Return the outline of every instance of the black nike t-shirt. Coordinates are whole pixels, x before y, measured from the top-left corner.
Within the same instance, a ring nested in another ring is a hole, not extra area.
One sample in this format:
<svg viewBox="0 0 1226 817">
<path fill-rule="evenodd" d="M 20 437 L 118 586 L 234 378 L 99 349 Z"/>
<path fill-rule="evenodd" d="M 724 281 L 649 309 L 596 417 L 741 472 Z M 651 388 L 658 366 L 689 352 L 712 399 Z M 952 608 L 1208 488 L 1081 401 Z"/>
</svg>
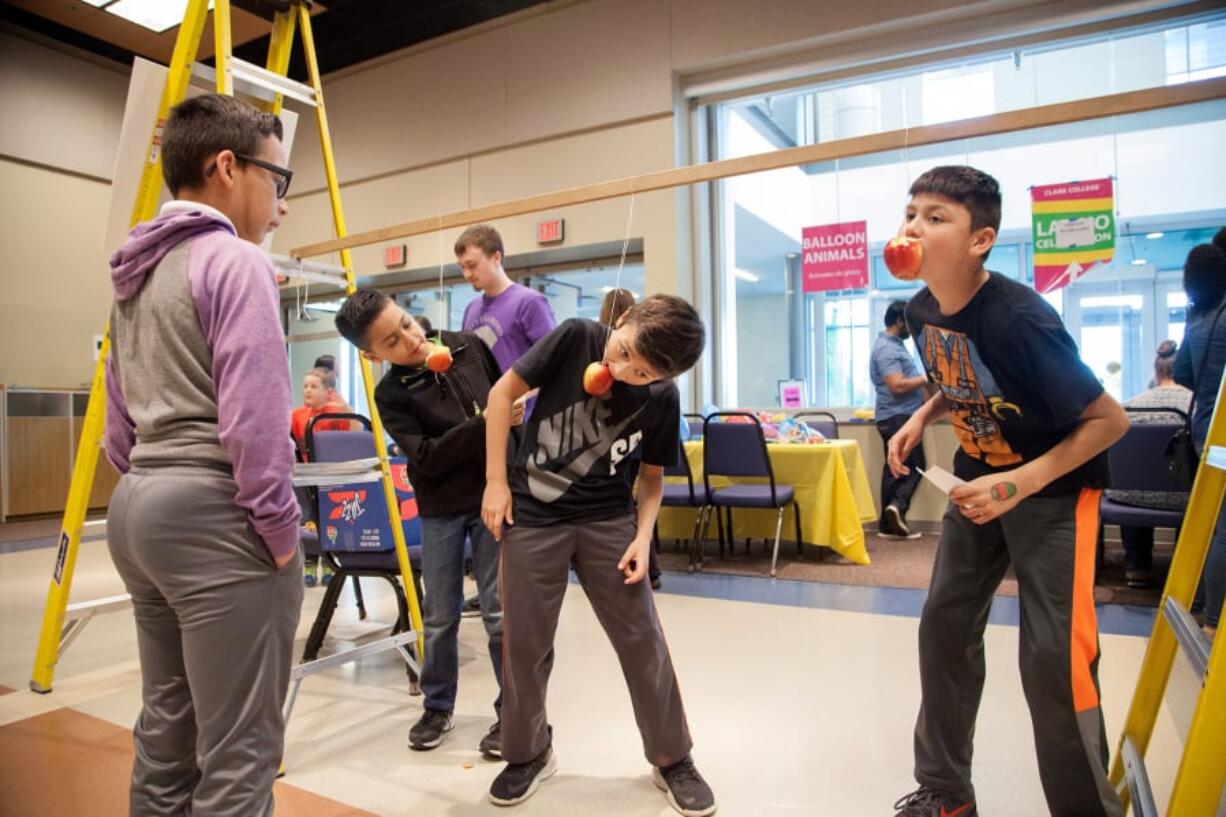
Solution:
<svg viewBox="0 0 1226 817">
<path fill-rule="evenodd" d="M 641 448 L 642 462 L 667 467 L 675 464 L 679 448 L 679 394 L 671 379 L 639 387 L 616 381 L 610 392 L 600 398 L 586 394 L 582 383 L 585 367 L 602 359 L 609 332 L 602 324 L 582 319 L 567 319 L 512 365 L 515 372 L 531 387 L 540 390 L 510 475 L 514 523 L 530 527 L 611 519 L 634 510 L 627 470 L 632 462 L 631 454 Z"/>
<path fill-rule="evenodd" d="M 938 302 L 927 287 L 916 294 L 906 306 L 905 317 L 931 382 L 942 389 L 960 446 L 954 461 L 955 475 L 966 480 L 1018 467 L 1043 455 L 1073 432 L 1086 408 L 1104 392 L 1103 386 L 1079 357 L 1077 347 L 1052 306 L 1031 288 L 994 272 L 964 308 L 951 316 L 941 315 Z M 1109 476 L 1106 451 L 1041 489 L 1038 496 L 1055 496 L 1089 488 L 1108 488 Z"/>
</svg>

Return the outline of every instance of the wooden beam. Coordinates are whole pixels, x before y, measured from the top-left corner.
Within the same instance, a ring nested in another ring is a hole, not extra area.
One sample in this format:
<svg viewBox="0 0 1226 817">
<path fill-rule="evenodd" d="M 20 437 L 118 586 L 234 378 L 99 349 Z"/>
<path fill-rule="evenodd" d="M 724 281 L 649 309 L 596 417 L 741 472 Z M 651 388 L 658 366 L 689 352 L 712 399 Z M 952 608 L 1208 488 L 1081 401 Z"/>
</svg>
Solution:
<svg viewBox="0 0 1226 817">
<path fill-rule="evenodd" d="M 788 167 L 945 142 L 1083 121 L 1226 98 L 1226 77 L 1060 103 L 945 123 L 892 131 L 655 172 L 567 189 L 402 223 L 294 248 L 289 254 L 296 258 L 307 258 L 352 248 L 498 219 L 681 186 Z"/>
</svg>

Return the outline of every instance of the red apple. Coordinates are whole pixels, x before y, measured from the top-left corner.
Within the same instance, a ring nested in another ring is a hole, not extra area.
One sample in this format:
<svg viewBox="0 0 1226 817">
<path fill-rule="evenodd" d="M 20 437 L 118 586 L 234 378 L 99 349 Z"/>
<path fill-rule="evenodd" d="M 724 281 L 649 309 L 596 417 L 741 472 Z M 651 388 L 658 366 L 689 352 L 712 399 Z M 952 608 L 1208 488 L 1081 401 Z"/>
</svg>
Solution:
<svg viewBox="0 0 1226 817">
<path fill-rule="evenodd" d="M 431 371 L 437 373 L 442 373 L 448 371 L 451 367 L 453 361 L 451 353 L 449 348 L 441 344 L 433 344 L 432 348 L 426 359 L 425 365 Z"/>
<path fill-rule="evenodd" d="M 884 260 L 887 267 L 893 276 L 899 279 L 908 281 L 916 279 L 919 275 L 923 259 L 923 250 L 921 242 L 917 239 L 904 236 L 896 236 L 887 243 L 884 249 Z"/>
<path fill-rule="evenodd" d="M 602 362 L 593 362 L 586 367 L 583 377 L 583 388 L 589 394 L 595 396 L 601 396 L 609 392 L 612 387 L 614 380 L 608 368 Z"/>
</svg>

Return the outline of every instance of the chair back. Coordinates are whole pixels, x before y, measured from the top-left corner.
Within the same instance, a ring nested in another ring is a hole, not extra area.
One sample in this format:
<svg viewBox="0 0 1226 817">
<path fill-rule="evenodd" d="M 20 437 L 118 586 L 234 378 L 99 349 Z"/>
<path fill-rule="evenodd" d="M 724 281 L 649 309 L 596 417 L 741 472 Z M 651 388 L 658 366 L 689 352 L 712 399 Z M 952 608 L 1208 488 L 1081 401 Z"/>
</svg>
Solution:
<svg viewBox="0 0 1226 817">
<path fill-rule="evenodd" d="M 818 431 L 827 439 L 839 439 L 838 422 L 833 413 L 822 411 L 815 412 L 802 412 L 795 415 L 794 420 L 802 421 L 811 428 Z"/>
<path fill-rule="evenodd" d="M 1175 409 L 1125 408 L 1131 414 L 1167 414 L 1179 416 L 1182 421 L 1174 423 L 1155 423 L 1133 422 L 1126 434 L 1108 450 L 1112 487 L 1116 490 L 1183 493 L 1191 490 L 1191 483 L 1179 479 L 1167 466 L 1166 450 L 1169 442 L 1176 433 L 1187 427 L 1187 413 Z"/>
<path fill-rule="evenodd" d="M 688 485 L 691 503 L 696 503 L 692 471 L 684 445 L 684 442 L 680 442 L 677 461 L 674 465 L 664 468 L 663 475 L 667 477 L 676 477 L 685 476 Z"/>
<path fill-rule="evenodd" d="M 376 457 L 377 453 L 371 424 L 369 419 L 361 415 L 349 413 L 324 413 L 312 418 L 308 423 L 304 437 L 308 459 L 312 462 L 339 462 Z M 364 430 L 354 431 L 315 431 L 316 423 L 330 420 L 348 420 L 360 422 L 364 426 Z"/>
<path fill-rule="evenodd" d="M 703 443 L 704 485 L 707 497 L 711 496 L 710 476 L 763 477 L 769 479 L 773 502 L 775 498 L 775 481 L 760 422 L 754 414 L 746 412 L 717 412 L 707 416 L 705 421 Z M 715 418 L 739 418 L 733 422 L 718 422 Z"/>
</svg>

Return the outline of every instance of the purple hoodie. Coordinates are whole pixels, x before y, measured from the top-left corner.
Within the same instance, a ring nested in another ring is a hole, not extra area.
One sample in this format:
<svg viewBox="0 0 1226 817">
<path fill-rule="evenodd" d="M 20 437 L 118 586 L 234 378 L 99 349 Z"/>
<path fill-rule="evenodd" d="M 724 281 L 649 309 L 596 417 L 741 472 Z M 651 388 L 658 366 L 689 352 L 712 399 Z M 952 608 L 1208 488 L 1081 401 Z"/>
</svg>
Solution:
<svg viewBox="0 0 1226 817">
<path fill-rule="evenodd" d="M 165 205 L 157 219 L 137 225 L 110 261 L 115 298 L 111 319 L 112 352 L 107 362 L 106 444 L 108 459 L 123 474 L 132 467 L 151 468 L 200 465 L 231 470 L 237 487 L 235 502 L 244 509 L 274 558 L 291 553 L 298 545 L 299 508 L 292 492 L 293 453 L 289 435 L 291 388 L 274 271 L 266 255 L 257 246 L 238 238 L 230 221 L 222 213 L 203 205 L 175 200 Z"/>
</svg>

